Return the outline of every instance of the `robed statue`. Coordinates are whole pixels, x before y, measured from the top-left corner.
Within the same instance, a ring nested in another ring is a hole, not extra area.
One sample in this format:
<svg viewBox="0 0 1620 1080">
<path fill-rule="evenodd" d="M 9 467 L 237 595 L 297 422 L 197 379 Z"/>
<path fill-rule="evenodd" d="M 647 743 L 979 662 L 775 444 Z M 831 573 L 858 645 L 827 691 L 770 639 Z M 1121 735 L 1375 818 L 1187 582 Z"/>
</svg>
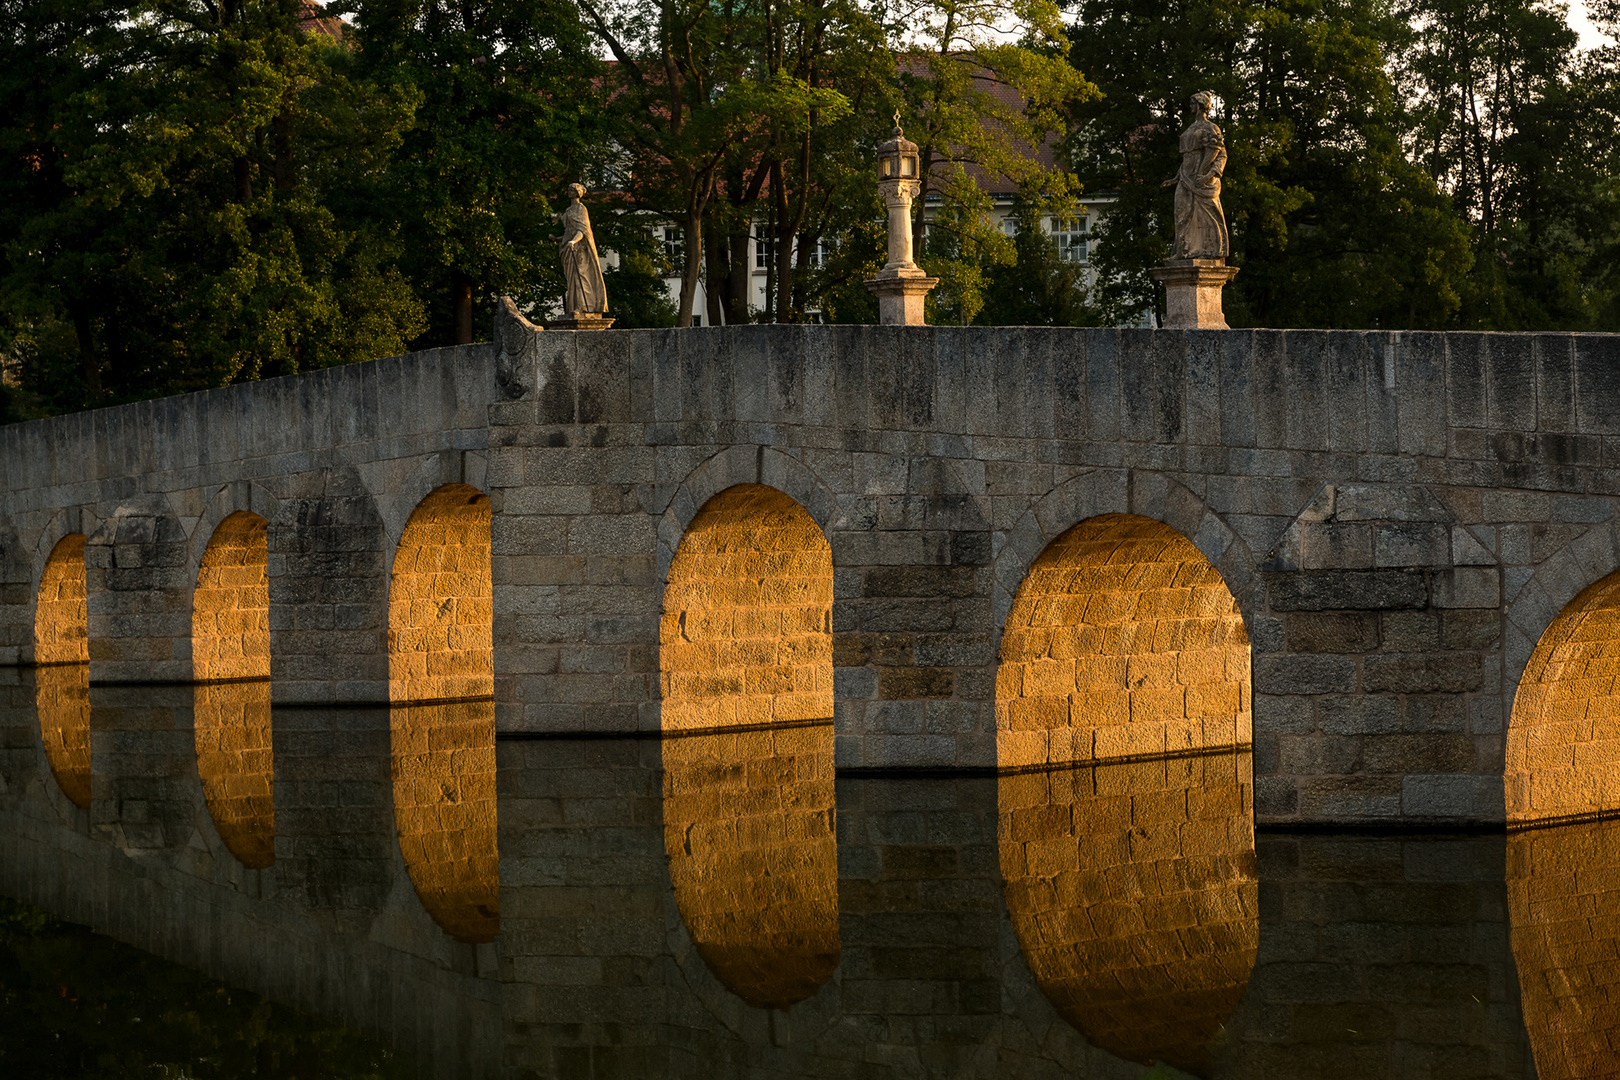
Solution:
<svg viewBox="0 0 1620 1080">
<path fill-rule="evenodd" d="M 1224 260 L 1230 253 L 1228 233 L 1220 200 L 1221 179 L 1227 159 L 1222 130 L 1207 117 L 1214 101 L 1210 91 L 1200 91 L 1190 98 L 1193 122 L 1180 136 L 1181 165 L 1177 177 L 1166 184 L 1176 186 L 1172 260 Z"/>
<path fill-rule="evenodd" d="M 587 190 L 578 183 L 569 186 L 570 204 L 559 216 L 563 228 L 559 252 L 566 280 L 564 315 L 570 318 L 579 315 L 601 315 L 607 311 L 605 284 L 587 210 L 581 201 Z"/>
</svg>

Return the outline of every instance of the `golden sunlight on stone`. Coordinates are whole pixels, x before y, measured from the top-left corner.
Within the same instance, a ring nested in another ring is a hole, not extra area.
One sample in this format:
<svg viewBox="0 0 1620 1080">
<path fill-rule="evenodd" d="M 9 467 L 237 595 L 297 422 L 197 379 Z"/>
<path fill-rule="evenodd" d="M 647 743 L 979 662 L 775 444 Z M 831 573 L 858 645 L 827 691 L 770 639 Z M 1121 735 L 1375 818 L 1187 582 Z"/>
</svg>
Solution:
<svg viewBox="0 0 1620 1080">
<path fill-rule="evenodd" d="M 489 496 L 467 485 L 453 484 L 436 489 L 420 502 L 408 521 L 394 559 L 389 606 L 389 646 L 391 701 L 410 702 L 487 697 L 493 694 L 492 629 L 492 595 L 490 561 L 491 514 Z"/>
<path fill-rule="evenodd" d="M 1029 968 L 1056 1010 L 1098 1048 L 1139 1063 L 1164 1062 L 1197 1075 L 1208 1075 L 1224 1025 L 1241 998 L 1253 968 L 1258 942 L 1258 892 L 1252 819 L 1252 754 L 1246 750 L 1171 758 L 1006 773 L 998 781 L 1000 860 L 1011 921 Z"/>
<path fill-rule="evenodd" d="M 37 714 L 47 760 L 63 792 L 77 807 L 89 808 L 91 796 L 91 774 L 86 573 L 84 554 L 87 536 L 75 533 L 61 538 L 48 557 L 38 593 L 34 627 Z"/>
<path fill-rule="evenodd" d="M 207 806 L 223 841 L 235 857 L 250 869 L 266 869 L 274 860 L 273 768 L 271 735 L 269 603 L 267 565 L 267 521 L 254 513 L 238 512 L 227 516 L 217 527 L 202 558 L 193 599 L 192 638 L 194 680 L 194 730 L 199 773 Z"/>
<path fill-rule="evenodd" d="M 88 809 L 91 799 L 90 711 L 88 663 L 56 664 L 38 668 L 35 673 L 37 715 L 46 756 L 53 774 L 64 793 L 76 806 Z"/>
<path fill-rule="evenodd" d="M 1534 649 L 1514 699 L 1507 740 L 1505 772 L 1505 804 L 1509 822 L 1542 821 L 1620 809 L 1620 574 L 1612 574 L 1581 592 L 1551 624 Z"/>
<path fill-rule="evenodd" d="M 1508 837 L 1507 878 L 1512 950 L 1519 977 L 1525 1024 L 1529 1033 L 1537 1076 L 1544 1080 L 1598 1080 L 1620 1078 L 1620 932 L 1620 820 L 1559 825 L 1513 833 Z"/>
<path fill-rule="evenodd" d="M 392 707 L 393 781 L 397 830 L 405 865 L 425 908 L 444 929 L 461 941 L 492 942 L 499 928 L 499 884 L 496 841 L 495 726 L 492 700 Z"/>
<path fill-rule="evenodd" d="M 270 677 L 269 607 L 267 565 L 267 524 L 264 518 L 246 511 L 228 515 L 216 529 L 203 556 L 194 595 L 192 628 L 193 678 L 198 681 Z"/>
<path fill-rule="evenodd" d="M 998 763 L 1002 768 L 1106 760 L 1249 744 L 1251 740 L 1250 648 L 1240 611 L 1217 570 L 1179 532 L 1148 518 L 1115 514 L 1083 521 L 1054 540 L 1034 563 L 1020 587 L 1004 627 L 996 694 Z"/>
<path fill-rule="evenodd" d="M 464 942 L 491 942 L 499 928 L 494 716 L 489 497 L 476 489 L 460 484 L 437 488 L 418 505 L 407 524 L 394 560 L 389 609 L 392 766 L 396 824 L 405 865 L 424 907 L 445 930 Z"/>
<path fill-rule="evenodd" d="M 68 534 L 55 545 L 47 560 L 39 590 L 34 629 L 35 661 L 39 665 L 77 663 L 84 664 L 89 662 L 87 622 L 85 549 L 86 537 L 82 534 Z"/>
<path fill-rule="evenodd" d="M 812 995 L 836 970 L 839 955 L 832 718 L 832 553 L 823 533 L 806 511 L 786 495 L 765 486 L 745 485 L 726 490 L 709 501 L 690 525 L 670 568 L 661 625 L 661 667 L 665 838 L 677 905 L 700 955 L 721 982 L 751 1005 L 783 1008 Z"/>
<path fill-rule="evenodd" d="M 271 734 L 271 690 L 269 679 L 200 683 L 194 689 L 194 728 L 199 773 L 208 810 L 227 849 L 246 867 L 259 870 L 270 866 L 274 860 L 273 768 Z"/>
</svg>

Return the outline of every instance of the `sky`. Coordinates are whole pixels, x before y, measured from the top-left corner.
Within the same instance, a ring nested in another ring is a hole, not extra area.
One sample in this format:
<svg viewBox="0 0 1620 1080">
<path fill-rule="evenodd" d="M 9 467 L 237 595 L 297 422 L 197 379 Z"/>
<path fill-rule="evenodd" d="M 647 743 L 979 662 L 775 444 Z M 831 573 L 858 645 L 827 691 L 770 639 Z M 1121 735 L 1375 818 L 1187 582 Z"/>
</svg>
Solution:
<svg viewBox="0 0 1620 1080">
<path fill-rule="evenodd" d="M 1586 5 L 1580 0 L 1568 0 L 1569 6 L 1568 23 L 1580 36 L 1580 47 L 1585 48 L 1592 48 L 1605 43 L 1604 37 L 1592 24 L 1587 16 Z"/>
</svg>

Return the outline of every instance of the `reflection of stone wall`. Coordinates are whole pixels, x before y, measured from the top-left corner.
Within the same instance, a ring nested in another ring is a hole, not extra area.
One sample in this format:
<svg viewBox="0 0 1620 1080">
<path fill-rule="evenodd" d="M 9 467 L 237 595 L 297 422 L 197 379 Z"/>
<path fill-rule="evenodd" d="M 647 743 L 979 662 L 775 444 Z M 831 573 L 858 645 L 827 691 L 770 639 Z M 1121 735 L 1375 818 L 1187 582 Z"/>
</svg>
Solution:
<svg viewBox="0 0 1620 1080">
<path fill-rule="evenodd" d="M 738 485 L 710 499 L 687 529 L 668 573 L 660 631 L 663 731 L 676 731 L 733 725 L 831 719 L 832 713 L 832 644 L 829 621 L 832 602 L 832 554 L 824 534 L 808 513 L 788 496 L 763 485 Z"/>
<path fill-rule="evenodd" d="M 1161 1060 L 1200 1074 L 1209 1068 L 1211 1050 L 1249 981 L 1259 932 L 1253 833 L 1251 755 L 1243 752 L 1020 773 L 999 778 L 1000 859 L 1011 920 L 1037 982 L 1060 1013 L 1098 1046 L 1143 1064 Z"/>
<path fill-rule="evenodd" d="M 267 568 L 267 521 L 251 512 L 236 512 L 226 517 L 217 528 L 203 557 L 193 598 L 192 658 L 194 679 L 270 678 L 269 598 Z"/>
<path fill-rule="evenodd" d="M 35 662 L 39 664 L 72 663 L 88 663 L 85 551 L 86 537 L 82 534 L 69 534 L 58 541 L 48 558 L 42 574 L 34 625 Z"/>
<path fill-rule="evenodd" d="M 1237 604 L 1215 567 L 1184 537 L 1162 522 L 1112 513 L 1077 524 L 1052 542 L 1030 568 L 1007 618 L 997 678 L 998 761 L 1003 767 L 1100 760 L 1250 743 L 1249 642 Z"/>
<path fill-rule="evenodd" d="M 828 725 L 668 738 L 663 745 L 665 842 L 677 903 L 699 953 L 721 981 L 750 1004 L 783 1008 L 814 993 L 831 975 L 839 960 L 838 911 L 832 728 Z"/>
<path fill-rule="evenodd" d="M 1549 625 L 1532 654 L 1516 694 L 1508 736 L 1506 771 L 1506 805 L 1509 821 L 1547 820 L 1620 809 L 1620 574 L 1613 574 L 1586 589 Z"/>
<path fill-rule="evenodd" d="M 1219 1080 L 1408 1080 L 1444 1077 L 1498 1080 L 1533 1077 L 1508 937 L 1502 836 L 1321 834 L 1262 831 L 1257 838 L 1261 927 L 1258 956 L 1246 993 L 1229 1023 L 1226 1044 L 1217 1054 Z"/>
<path fill-rule="evenodd" d="M 91 802 L 91 769 L 89 668 L 87 663 L 73 664 L 54 664 L 35 669 L 36 707 L 43 746 L 53 774 L 67 797 L 80 808 L 88 809 Z"/>
<path fill-rule="evenodd" d="M 437 489 L 421 501 L 411 516 L 395 554 L 389 596 L 389 650 L 391 701 L 408 702 L 491 696 L 493 687 L 490 545 L 490 501 L 487 495 L 466 485 L 452 484 Z"/>
<path fill-rule="evenodd" d="M 270 682 L 266 679 L 196 685 L 194 693 L 194 720 L 198 770 L 209 812 L 227 848 L 249 869 L 267 868 L 274 861 L 273 777 Z"/>
<path fill-rule="evenodd" d="M 470 702 L 393 707 L 392 711 L 393 781 L 395 818 L 407 870 L 424 905 L 442 927 L 462 941 L 491 942 L 499 928 L 499 869 L 496 847 L 495 737 L 493 702 Z"/>
<path fill-rule="evenodd" d="M 1517 966 L 1526 1022 L 1540 1080 L 1592 1080 L 1620 1077 L 1620 820 L 1562 825 L 1513 833 L 1508 840 L 1507 878 L 1513 954 Z"/>
</svg>

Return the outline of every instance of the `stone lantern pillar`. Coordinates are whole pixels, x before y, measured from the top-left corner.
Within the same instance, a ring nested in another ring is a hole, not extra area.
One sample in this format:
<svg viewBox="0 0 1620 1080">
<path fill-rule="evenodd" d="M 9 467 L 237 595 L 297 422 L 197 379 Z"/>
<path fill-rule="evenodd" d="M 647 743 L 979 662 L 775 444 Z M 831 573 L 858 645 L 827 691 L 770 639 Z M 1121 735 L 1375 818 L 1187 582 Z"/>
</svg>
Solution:
<svg viewBox="0 0 1620 1080">
<path fill-rule="evenodd" d="M 920 190 L 918 146 L 904 137 L 897 112 L 893 137 L 879 148 L 879 190 L 886 202 L 889 216 L 888 233 L 888 261 L 875 278 L 866 282 L 867 287 L 878 296 L 881 325 L 924 325 L 924 296 L 939 283 L 937 278 L 929 277 L 912 259 L 911 207 Z"/>
</svg>

